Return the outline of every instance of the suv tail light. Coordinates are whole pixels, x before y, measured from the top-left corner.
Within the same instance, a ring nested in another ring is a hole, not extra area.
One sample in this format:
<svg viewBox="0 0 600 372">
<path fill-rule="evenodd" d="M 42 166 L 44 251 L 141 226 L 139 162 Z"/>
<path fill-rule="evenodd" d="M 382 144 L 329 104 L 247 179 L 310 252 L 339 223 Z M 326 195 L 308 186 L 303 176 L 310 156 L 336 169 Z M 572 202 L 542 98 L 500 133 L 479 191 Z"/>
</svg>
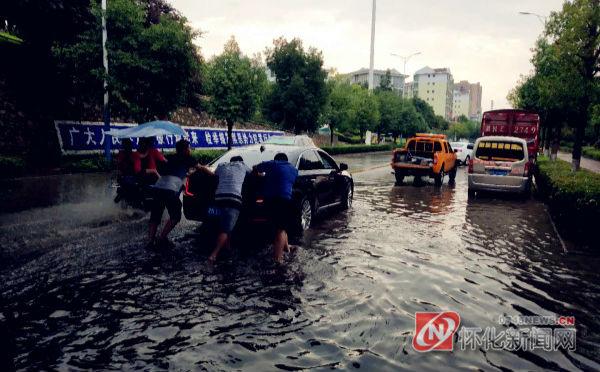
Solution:
<svg viewBox="0 0 600 372">
<path fill-rule="evenodd" d="M 473 166 L 474 160 L 471 158 L 470 157 L 468 164 L 468 173 L 473 173 Z"/>
<path fill-rule="evenodd" d="M 186 196 L 194 196 L 194 193 L 190 192 L 189 188 L 189 184 L 190 184 L 189 178 L 187 178 L 185 183 L 185 187 L 184 194 Z"/>
</svg>

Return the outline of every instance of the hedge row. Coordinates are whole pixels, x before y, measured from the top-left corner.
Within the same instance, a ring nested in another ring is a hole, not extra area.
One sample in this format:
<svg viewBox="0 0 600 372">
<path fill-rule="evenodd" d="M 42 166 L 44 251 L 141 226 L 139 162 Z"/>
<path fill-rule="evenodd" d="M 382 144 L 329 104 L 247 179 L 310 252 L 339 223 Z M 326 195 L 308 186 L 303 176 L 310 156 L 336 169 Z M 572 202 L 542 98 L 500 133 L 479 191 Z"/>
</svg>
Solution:
<svg viewBox="0 0 600 372">
<path fill-rule="evenodd" d="M 596 148 L 592 146 L 587 146 L 582 149 L 583 156 L 592 159 L 600 161 L 600 149 Z"/>
<path fill-rule="evenodd" d="M 361 153 L 383 151 L 390 151 L 394 147 L 390 144 L 385 144 L 381 145 L 362 145 L 340 146 L 326 147 L 322 147 L 323 150 L 332 155 L 346 154 L 355 153 Z"/>
<path fill-rule="evenodd" d="M 539 193 L 548 203 L 551 212 L 563 234 L 573 240 L 591 244 L 592 240 L 597 240 L 597 219 L 600 214 L 600 174 L 583 169 L 576 172 L 571 172 L 571 164 L 561 160 L 551 161 L 545 157 L 539 157 L 536 173 L 536 183 Z"/>
</svg>

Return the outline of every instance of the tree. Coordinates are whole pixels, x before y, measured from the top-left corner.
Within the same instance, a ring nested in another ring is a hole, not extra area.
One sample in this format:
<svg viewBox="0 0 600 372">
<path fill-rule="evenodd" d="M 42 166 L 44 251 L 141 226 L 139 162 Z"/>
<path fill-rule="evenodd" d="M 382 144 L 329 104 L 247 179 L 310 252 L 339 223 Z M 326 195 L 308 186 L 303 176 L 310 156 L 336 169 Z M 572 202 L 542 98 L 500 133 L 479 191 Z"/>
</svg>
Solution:
<svg viewBox="0 0 600 372">
<path fill-rule="evenodd" d="M 417 97 L 414 97 L 410 99 L 418 113 L 422 116 L 426 123 L 429 127 L 443 130 L 444 128 L 440 128 L 440 123 L 435 114 L 432 106 L 424 100 Z"/>
<path fill-rule="evenodd" d="M 353 95 L 352 103 L 351 126 L 357 131 L 361 138 L 365 138 L 365 131 L 374 130 L 379 122 L 380 118 L 379 106 L 376 97 L 365 88 L 359 85 L 352 85 Z"/>
<path fill-rule="evenodd" d="M 389 90 L 384 90 L 377 93 L 376 96 L 378 100 L 380 116 L 379 124 L 374 127 L 379 136 L 382 133 L 395 132 L 400 126 L 400 117 L 403 107 L 403 101 L 401 97 Z"/>
<path fill-rule="evenodd" d="M 109 90 L 111 94 L 111 110 L 113 114 L 122 118 L 143 121 L 158 117 L 164 117 L 177 106 L 193 102 L 200 90 L 201 59 L 192 40 L 198 35 L 187 23 L 186 19 L 171 11 L 158 17 L 148 15 L 147 10 L 158 8 L 144 6 L 145 3 L 131 0 L 113 0 L 108 2 L 107 16 L 109 65 Z M 101 11 L 98 4 L 93 1 L 91 11 L 93 22 L 70 43 L 56 44 L 52 50 L 54 57 L 57 61 L 59 73 L 63 81 L 73 82 L 70 88 L 70 95 L 76 97 L 80 104 L 92 107 L 97 114 L 102 95 L 102 80 L 104 76 L 101 54 Z"/>
<path fill-rule="evenodd" d="M 223 53 L 215 57 L 209 62 L 207 70 L 207 91 L 210 96 L 210 111 L 217 117 L 225 120 L 228 128 L 228 148 L 232 148 L 232 131 L 235 121 L 246 121 L 253 117 L 260 105 L 260 101 L 263 93 L 266 88 L 267 80 L 266 73 L 263 67 L 242 54 L 238 45 L 233 36 L 225 45 Z"/>
<path fill-rule="evenodd" d="M 586 127 L 589 123 L 593 104 L 598 100 L 599 94 L 598 90 L 599 86 L 597 75 L 600 71 L 600 0 L 575 0 L 571 2 L 565 2 L 561 11 L 552 13 L 546 27 L 546 34 L 555 44 L 558 57 L 569 74 L 578 84 L 578 89 L 572 91 L 573 99 L 577 108 L 571 124 L 575 131 L 575 138 L 572 156 L 572 166 L 574 171 L 579 169 L 583 141 Z"/>
<path fill-rule="evenodd" d="M 328 100 L 323 114 L 326 122 L 329 124 L 330 132 L 330 142 L 333 146 L 334 130 L 347 129 L 349 128 L 353 113 L 352 109 L 353 91 L 351 84 L 344 78 L 339 76 L 335 76 L 327 82 L 329 93 Z"/>
<path fill-rule="evenodd" d="M 326 73 L 323 68 L 323 55 L 315 49 L 310 47 L 308 51 L 304 50 L 301 40 L 297 39 L 288 40 L 281 38 L 274 41 L 273 48 L 267 49 L 266 54 L 267 67 L 276 75 L 276 84 L 265 106 L 266 115 L 274 122 L 297 133 L 305 131 L 314 131 L 317 127 L 319 118 L 322 113 L 327 100 Z"/>
<path fill-rule="evenodd" d="M 418 112 L 415 107 L 410 100 L 404 101 L 401 109 L 400 114 L 399 124 L 397 128 L 392 130 L 392 133 L 396 139 L 400 134 L 404 134 L 406 137 L 411 136 L 419 132 L 426 132 L 430 129 L 427 124 L 423 118 Z"/>
<path fill-rule="evenodd" d="M 392 91 L 392 81 L 391 72 L 388 68 L 385 73 L 381 78 L 379 86 L 376 90 L 377 91 Z"/>
</svg>

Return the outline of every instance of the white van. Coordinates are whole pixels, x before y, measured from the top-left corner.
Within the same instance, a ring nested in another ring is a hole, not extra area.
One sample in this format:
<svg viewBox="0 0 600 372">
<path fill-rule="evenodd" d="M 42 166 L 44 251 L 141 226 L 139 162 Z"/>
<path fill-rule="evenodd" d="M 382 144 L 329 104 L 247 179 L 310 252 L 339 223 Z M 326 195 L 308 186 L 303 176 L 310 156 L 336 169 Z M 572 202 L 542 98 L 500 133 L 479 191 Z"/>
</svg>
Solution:
<svg viewBox="0 0 600 372">
<path fill-rule="evenodd" d="M 469 195 L 473 195 L 475 191 L 495 191 L 502 192 L 529 193 L 531 180 L 531 163 L 528 156 L 526 140 L 517 137 L 495 136 L 485 136 L 476 140 L 473 151 L 472 157 L 468 165 L 468 187 Z"/>
</svg>

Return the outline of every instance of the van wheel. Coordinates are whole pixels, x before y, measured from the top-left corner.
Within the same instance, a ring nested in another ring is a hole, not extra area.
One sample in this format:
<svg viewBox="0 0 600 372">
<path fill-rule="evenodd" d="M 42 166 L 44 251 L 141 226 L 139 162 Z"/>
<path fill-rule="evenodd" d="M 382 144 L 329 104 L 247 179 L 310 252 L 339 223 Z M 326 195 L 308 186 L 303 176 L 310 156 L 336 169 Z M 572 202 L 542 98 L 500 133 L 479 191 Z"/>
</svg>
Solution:
<svg viewBox="0 0 600 372">
<path fill-rule="evenodd" d="M 457 165 L 455 165 L 450 171 L 448 174 L 449 175 L 449 179 L 450 181 L 454 181 L 456 177 L 457 169 Z"/>
<path fill-rule="evenodd" d="M 445 176 L 444 167 L 446 165 L 442 164 L 440 170 L 440 172 L 434 176 L 434 182 L 436 186 L 440 186 L 443 184 L 443 180 Z"/>
<path fill-rule="evenodd" d="M 399 186 L 403 184 L 404 177 L 405 177 L 403 173 L 400 171 L 396 170 L 395 172 L 396 186 Z"/>
</svg>

